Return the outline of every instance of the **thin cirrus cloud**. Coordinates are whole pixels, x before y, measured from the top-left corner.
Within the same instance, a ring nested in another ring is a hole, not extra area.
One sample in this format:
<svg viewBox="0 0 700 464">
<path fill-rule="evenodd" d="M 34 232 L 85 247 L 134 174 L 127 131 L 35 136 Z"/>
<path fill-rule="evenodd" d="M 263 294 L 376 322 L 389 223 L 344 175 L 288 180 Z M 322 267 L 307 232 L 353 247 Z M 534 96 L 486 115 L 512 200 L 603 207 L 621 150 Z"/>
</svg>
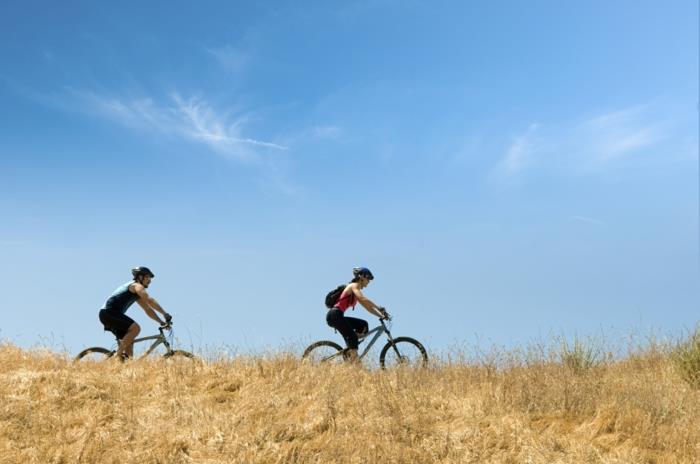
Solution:
<svg viewBox="0 0 700 464">
<path fill-rule="evenodd" d="M 665 140 L 670 126 L 667 122 L 653 121 L 650 115 L 652 109 L 647 105 L 641 105 L 599 115 L 580 122 L 554 129 L 545 132 L 538 124 L 532 124 L 511 142 L 506 151 L 497 162 L 493 170 L 494 178 L 501 180 L 518 178 L 537 167 L 558 171 L 587 171 L 604 169 L 609 165 L 628 159 Z"/>
<path fill-rule="evenodd" d="M 534 123 L 529 126 L 526 132 L 516 137 L 510 145 L 505 154 L 497 164 L 494 174 L 498 177 L 511 177 L 519 173 L 529 165 L 533 161 L 538 149 L 535 139 L 535 135 L 539 128 L 538 124 Z"/>
<path fill-rule="evenodd" d="M 316 125 L 311 130 L 311 135 L 316 138 L 333 139 L 337 139 L 342 133 L 342 129 L 337 126 L 322 126 Z"/>
<path fill-rule="evenodd" d="M 249 53 L 240 48 L 229 46 L 223 46 L 225 47 L 213 48 L 204 48 L 205 52 L 211 56 L 223 69 L 233 74 L 239 74 L 244 70 L 250 61 L 250 57 Z"/>
<path fill-rule="evenodd" d="M 570 219 L 573 221 L 580 222 L 584 223 L 598 226 L 602 226 L 606 225 L 606 223 L 598 219 L 590 217 L 584 216 L 572 216 Z"/>
<path fill-rule="evenodd" d="M 650 146 L 665 138 L 661 124 L 648 121 L 648 105 L 641 105 L 600 115 L 590 119 L 579 126 L 577 131 L 582 139 L 588 142 L 587 149 L 592 158 L 600 162 L 606 162 L 615 160 Z"/>
<path fill-rule="evenodd" d="M 211 150 L 223 156 L 240 161 L 258 161 L 262 149 L 287 150 L 288 146 L 243 136 L 243 131 L 246 121 L 245 117 L 230 118 L 216 111 L 204 100 L 197 98 L 186 99 L 175 93 L 171 95 L 169 104 L 161 104 L 150 98 L 136 98 L 128 99 L 98 95 L 92 92 L 79 91 L 74 93 L 86 111 L 92 112 L 130 128 L 137 130 L 154 130 L 167 135 L 181 138 L 205 145 Z"/>
</svg>

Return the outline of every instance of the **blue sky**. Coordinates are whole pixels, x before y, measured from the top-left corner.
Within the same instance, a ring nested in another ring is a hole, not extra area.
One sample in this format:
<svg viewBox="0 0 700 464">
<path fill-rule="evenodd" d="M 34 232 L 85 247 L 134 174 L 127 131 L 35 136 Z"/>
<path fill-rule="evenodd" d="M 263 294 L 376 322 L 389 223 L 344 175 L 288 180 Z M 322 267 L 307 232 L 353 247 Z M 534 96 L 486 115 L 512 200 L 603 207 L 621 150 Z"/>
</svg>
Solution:
<svg viewBox="0 0 700 464">
<path fill-rule="evenodd" d="M 484 340 L 509 346 L 552 334 L 624 334 L 651 329 L 675 335 L 694 326 L 700 313 L 698 229 L 698 6 L 696 1 L 480 2 L 375 1 L 355 2 L 148 2 L 95 3 L 3 2 L 0 8 L 0 281 L 3 312 L 0 337 L 26 347 L 47 340 L 73 351 L 83 346 L 110 342 L 97 321 L 97 309 L 137 264 L 149 265 L 157 275 L 150 291 L 176 318 L 179 337 L 193 345 L 252 350 L 271 349 L 336 336 L 324 323 L 324 293 L 349 278 L 352 266 L 368 265 L 377 277 L 365 293 L 395 314 L 394 334 L 418 337 L 434 350 Z M 153 327 L 136 306 L 128 312 L 150 332 Z"/>
</svg>

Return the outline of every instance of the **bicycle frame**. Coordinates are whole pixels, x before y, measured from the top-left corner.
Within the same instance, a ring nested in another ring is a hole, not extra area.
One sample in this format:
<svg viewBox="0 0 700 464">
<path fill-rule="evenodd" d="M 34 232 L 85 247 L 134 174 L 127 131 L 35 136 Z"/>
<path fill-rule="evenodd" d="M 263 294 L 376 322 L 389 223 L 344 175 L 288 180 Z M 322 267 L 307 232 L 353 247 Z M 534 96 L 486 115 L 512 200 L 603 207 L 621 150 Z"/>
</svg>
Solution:
<svg viewBox="0 0 700 464">
<path fill-rule="evenodd" d="M 382 334 L 386 334 L 390 342 L 393 343 L 393 339 L 391 335 L 389 330 L 385 324 L 383 319 L 380 319 L 380 325 L 370 330 L 364 335 L 360 341 L 360 343 L 366 339 L 371 335 L 369 334 L 375 333 L 374 337 L 370 340 L 365 348 L 359 356 L 360 360 L 366 355 Z"/>
<path fill-rule="evenodd" d="M 159 334 L 157 335 L 148 336 L 135 339 L 132 346 L 140 342 L 151 340 L 155 340 L 153 344 L 149 347 L 147 351 L 139 357 L 145 357 L 152 353 L 160 344 L 164 344 L 168 352 L 172 351 L 170 344 L 168 341 L 166 335 L 162 332 L 164 331 L 163 327 L 159 327 Z"/>
</svg>

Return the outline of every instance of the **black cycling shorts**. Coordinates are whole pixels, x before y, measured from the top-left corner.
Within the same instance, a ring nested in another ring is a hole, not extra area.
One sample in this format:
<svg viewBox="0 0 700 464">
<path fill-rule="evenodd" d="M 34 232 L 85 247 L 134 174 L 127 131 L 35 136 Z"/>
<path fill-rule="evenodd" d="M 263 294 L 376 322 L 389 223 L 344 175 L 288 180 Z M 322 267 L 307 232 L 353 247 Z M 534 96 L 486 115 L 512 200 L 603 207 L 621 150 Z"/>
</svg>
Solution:
<svg viewBox="0 0 700 464">
<path fill-rule="evenodd" d="M 364 320 L 358 318 L 346 317 L 340 309 L 336 308 L 333 308 L 328 311 L 326 318 L 327 324 L 331 327 L 339 331 L 345 340 L 348 348 L 351 349 L 358 349 L 358 338 L 357 333 L 363 333 L 368 331 L 368 323 Z"/>
<path fill-rule="evenodd" d="M 105 330 L 112 332 L 120 341 L 125 336 L 130 326 L 136 322 L 134 320 L 124 314 L 118 312 L 108 311 L 102 308 L 99 313 L 99 318 L 103 325 Z"/>
</svg>

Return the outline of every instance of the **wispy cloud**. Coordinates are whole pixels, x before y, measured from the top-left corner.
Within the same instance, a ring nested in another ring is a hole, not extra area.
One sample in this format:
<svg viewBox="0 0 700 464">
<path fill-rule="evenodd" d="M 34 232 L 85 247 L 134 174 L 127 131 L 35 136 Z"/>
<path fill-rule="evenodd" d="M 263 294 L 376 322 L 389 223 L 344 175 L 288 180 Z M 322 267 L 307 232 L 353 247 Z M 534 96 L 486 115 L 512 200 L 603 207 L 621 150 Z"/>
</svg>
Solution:
<svg viewBox="0 0 700 464">
<path fill-rule="evenodd" d="M 318 124 L 303 128 L 287 134 L 283 137 L 280 137 L 278 143 L 283 146 L 291 146 L 302 150 L 311 145 L 319 143 L 346 143 L 349 139 L 349 135 L 346 130 L 339 126 L 330 124 Z"/>
<path fill-rule="evenodd" d="M 215 48 L 205 48 L 205 52 L 214 58 L 217 63 L 225 70 L 233 74 L 238 74 L 242 72 L 248 64 L 250 60 L 250 54 L 242 49 L 240 48 L 228 45 L 223 47 Z"/>
<path fill-rule="evenodd" d="M 600 115 L 592 118 L 579 125 L 576 131 L 579 135 L 580 140 L 587 143 L 587 149 L 592 158 L 603 162 L 612 160 L 635 152 L 650 146 L 663 139 L 664 135 L 659 124 L 650 122 L 647 115 L 648 109 L 647 105 L 642 105 Z"/>
<path fill-rule="evenodd" d="M 547 126 L 546 131 L 537 124 L 532 124 L 521 134 L 512 140 L 506 151 L 493 168 L 492 177 L 500 181 L 510 181 L 524 176 L 530 171 L 538 172 L 543 169 L 552 172 L 592 172 L 614 167 L 638 154 L 651 153 L 647 151 L 670 136 L 670 123 L 658 115 L 661 111 L 648 105 L 639 105 L 616 111 L 609 112 L 568 124 Z"/>
<path fill-rule="evenodd" d="M 534 135 L 539 128 L 539 124 L 533 123 L 529 127 L 524 133 L 516 137 L 512 142 L 504 155 L 498 163 L 495 169 L 495 174 L 500 177 L 509 177 L 518 173 L 533 161 L 533 157 L 537 149 L 534 139 Z"/>
<path fill-rule="evenodd" d="M 279 136 L 274 140 L 266 140 L 247 136 L 246 131 L 251 117 L 242 111 L 229 108 L 222 110 L 209 103 L 206 99 L 199 97 L 186 98 L 176 92 L 162 98 L 114 96 L 89 90 L 68 88 L 54 93 L 41 93 L 0 74 L 0 81 L 7 83 L 19 94 L 40 104 L 67 112 L 81 112 L 96 116 L 150 136 L 157 134 L 199 144 L 207 150 L 228 159 L 258 166 L 264 189 L 288 195 L 295 195 L 299 188 L 287 177 L 288 156 L 281 156 L 297 138 L 288 136 Z"/>
<path fill-rule="evenodd" d="M 87 91 L 74 91 L 73 95 L 79 100 L 84 110 L 95 113 L 132 129 L 154 131 L 203 144 L 216 153 L 241 161 L 254 161 L 260 156 L 260 150 L 268 149 L 279 150 L 288 150 L 286 146 L 269 141 L 260 140 L 243 135 L 243 130 L 248 119 L 246 116 L 231 117 L 225 113 L 218 112 L 209 104 L 201 98 L 185 98 L 174 92 L 166 103 L 159 103 L 151 98 L 123 98 L 103 96 Z"/>
<path fill-rule="evenodd" d="M 337 139 L 342 133 L 341 127 L 336 126 L 314 126 L 310 132 L 311 136 L 316 138 L 333 139 Z"/>
<path fill-rule="evenodd" d="M 175 93 L 172 98 L 176 103 L 176 113 L 181 116 L 185 124 L 181 132 L 196 140 L 201 140 L 215 150 L 225 153 L 234 153 L 242 145 L 248 145 L 256 147 L 270 148 L 280 150 L 287 150 L 288 147 L 278 144 L 246 137 L 241 134 L 246 118 L 242 117 L 227 122 L 225 118 L 218 114 L 207 104 L 197 99 L 185 100 Z"/>
</svg>

